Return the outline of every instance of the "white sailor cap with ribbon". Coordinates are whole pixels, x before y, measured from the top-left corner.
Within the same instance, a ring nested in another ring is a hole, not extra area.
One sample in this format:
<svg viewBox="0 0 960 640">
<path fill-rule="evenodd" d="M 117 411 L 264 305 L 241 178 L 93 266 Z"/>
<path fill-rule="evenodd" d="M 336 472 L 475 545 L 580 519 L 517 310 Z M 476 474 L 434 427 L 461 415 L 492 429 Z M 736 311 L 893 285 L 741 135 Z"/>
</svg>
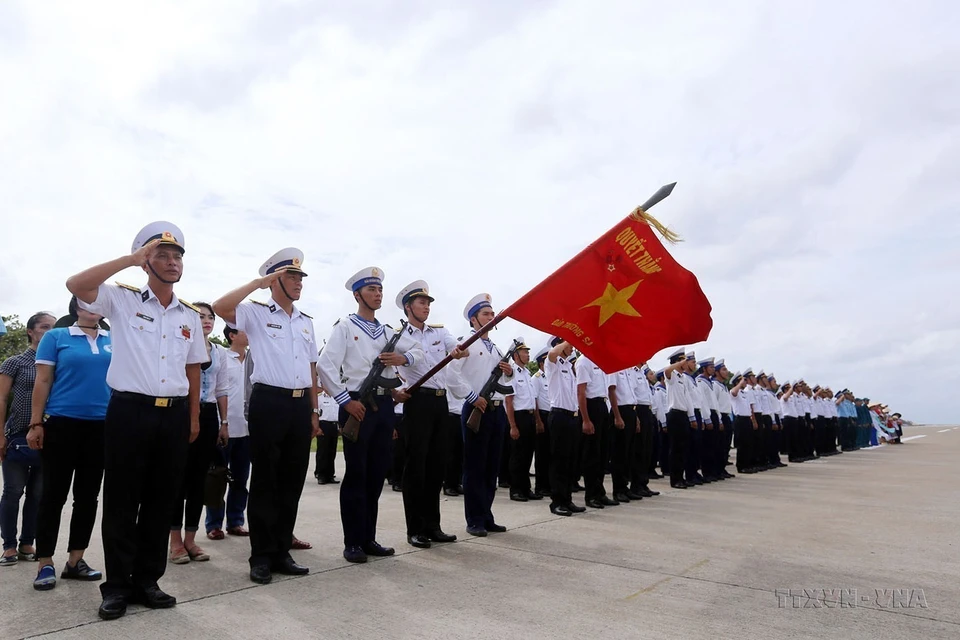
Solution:
<svg viewBox="0 0 960 640">
<path fill-rule="evenodd" d="M 545 346 L 537 352 L 536 356 L 535 356 L 534 360 L 538 361 L 542 358 L 546 358 L 549 352 L 550 348 L 549 346 Z"/>
<path fill-rule="evenodd" d="M 372 266 L 360 270 L 345 282 L 345 287 L 348 291 L 355 292 L 366 286 L 373 285 L 382 285 L 382 282 L 385 277 L 383 270 L 376 267 Z"/>
<path fill-rule="evenodd" d="M 695 361 L 696 359 L 695 351 L 690 350 L 692 351 L 686 352 L 685 357 L 688 361 L 689 360 Z"/>
<path fill-rule="evenodd" d="M 714 366 L 714 357 L 709 357 L 701 360 L 697 362 L 698 367 L 703 368 L 709 366 Z"/>
<path fill-rule="evenodd" d="M 396 298 L 396 304 L 399 309 L 404 310 L 404 305 L 418 297 L 426 297 L 431 303 L 435 299 L 429 295 L 429 285 L 423 280 L 416 280 L 405 287 L 399 292 Z"/>
<path fill-rule="evenodd" d="M 723 358 L 719 358 L 721 359 L 717 359 L 714 363 L 715 369 L 720 370 L 725 364 L 725 362 Z"/>
<path fill-rule="evenodd" d="M 492 296 L 488 293 L 480 293 L 470 299 L 463 311 L 464 318 L 469 322 L 479 311 L 485 308 L 492 308 Z"/>
<path fill-rule="evenodd" d="M 683 359 L 685 352 L 685 347 L 680 347 L 673 352 L 668 355 L 668 361 L 672 362 L 679 359 Z"/>
<path fill-rule="evenodd" d="M 131 249 L 131 254 L 135 253 L 148 243 L 154 240 L 159 240 L 161 245 L 168 245 L 177 247 L 183 252 L 185 252 L 185 246 L 183 233 L 175 224 L 165 221 L 157 221 L 148 224 L 139 231 L 134 240 Z"/>
<path fill-rule="evenodd" d="M 261 277 L 267 276 L 279 271 L 289 271 L 302 274 L 304 276 L 308 276 L 302 269 L 304 258 L 303 251 L 293 247 L 288 247 L 277 252 L 261 265 L 259 272 Z"/>
</svg>

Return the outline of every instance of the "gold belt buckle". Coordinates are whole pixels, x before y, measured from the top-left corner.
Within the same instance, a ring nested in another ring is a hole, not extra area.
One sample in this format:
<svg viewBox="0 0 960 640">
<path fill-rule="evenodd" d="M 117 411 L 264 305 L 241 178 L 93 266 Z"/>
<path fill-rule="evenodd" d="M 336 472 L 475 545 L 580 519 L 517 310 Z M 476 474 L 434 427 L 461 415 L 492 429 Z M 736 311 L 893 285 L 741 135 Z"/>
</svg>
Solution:
<svg viewBox="0 0 960 640">
<path fill-rule="evenodd" d="M 169 406 L 170 402 L 170 398 L 155 398 L 155 407 L 160 407 L 165 408 Z"/>
<path fill-rule="evenodd" d="M 436 396 L 441 397 L 445 395 L 445 390 L 443 389 L 436 389 Z"/>
<path fill-rule="evenodd" d="M 293 389 L 292 397 L 295 398 L 299 398 L 303 396 L 303 389 L 295 389 L 294 391 Z"/>
</svg>

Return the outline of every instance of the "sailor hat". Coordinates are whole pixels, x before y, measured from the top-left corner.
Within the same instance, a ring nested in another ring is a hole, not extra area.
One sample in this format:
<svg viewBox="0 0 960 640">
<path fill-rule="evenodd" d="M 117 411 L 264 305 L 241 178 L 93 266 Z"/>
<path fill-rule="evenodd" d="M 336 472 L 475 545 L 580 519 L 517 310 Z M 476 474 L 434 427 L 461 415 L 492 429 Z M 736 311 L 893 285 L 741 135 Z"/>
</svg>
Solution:
<svg viewBox="0 0 960 640">
<path fill-rule="evenodd" d="M 464 318 L 469 322 L 471 318 L 475 316 L 479 311 L 485 308 L 492 308 L 492 298 L 490 294 L 486 293 L 480 293 L 470 299 L 463 311 Z"/>
<path fill-rule="evenodd" d="M 279 271 L 288 271 L 301 274 L 306 277 L 308 275 L 302 271 L 302 265 L 304 258 L 303 251 L 293 247 L 288 247 L 277 252 L 261 265 L 259 272 L 260 276 L 263 277 Z"/>
<path fill-rule="evenodd" d="M 396 298 L 396 304 L 399 309 L 404 310 L 404 305 L 418 297 L 426 297 L 431 303 L 435 299 L 429 295 L 429 285 L 423 280 L 416 280 L 405 287 L 399 292 Z"/>
<path fill-rule="evenodd" d="M 355 292 L 368 285 L 381 285 L 385 275 L 382 269 L 375 267 L 368 267 L 359 271 L 346 281 L 345 287 L 348 291 Z"/>
<path fill-rule="evenodd" d="M 182 231 L 175 224 L 165 221 L 157 221 L 149 224 L 142 228 L 136 236 L 131 247 L 131 253 L 135 253 L 148 243 L 154 240 L 160 240 L 160 244 L 171 245 L 179 248 L 181 252 L 185 252 L 184 237 Z"/>
</svg>

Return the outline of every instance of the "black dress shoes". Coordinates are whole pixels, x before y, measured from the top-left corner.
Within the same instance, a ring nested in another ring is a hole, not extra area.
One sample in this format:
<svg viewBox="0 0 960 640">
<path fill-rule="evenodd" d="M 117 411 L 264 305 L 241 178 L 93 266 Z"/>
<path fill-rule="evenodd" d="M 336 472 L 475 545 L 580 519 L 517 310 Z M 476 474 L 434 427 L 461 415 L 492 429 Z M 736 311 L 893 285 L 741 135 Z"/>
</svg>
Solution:
<svg viewBox="0 0 960 640">
<path fill-rule="evenodd" d="M 620 503 L 629 503 L 633 499 L 638 499 L 641 497 L 637 496 L 638 497 L 634 498 L 627 493 L 623 492 L 613 494 L 614 498 Z"/>
<path fill-rule="evenodd" d="M 478 537 L 485 537 L 489 534 L 485 528 L 476 526 L 467 526 L 466 529 L 467 533 L 473 536 Z"/>
<path fill-rule="evenodd" d="M 644 497 L 653 497 L 661 494 L 659 491 L 652 490 L 646 487 L 641 490 L 640 494 Z"/>
<path fill-rule="evenodd" d="M 344 549 L 343 554 L 344 559 L 352 563 L 364 563 L 368 561 L 368 556 L 360 546 L 349 546 Z"/>
<path fill-rule="evenodd" d="M 534 501 L 543 499 L 543 495 L 537 492 L 529 492 L 525 495 L 528 500 L 532 500 Z"/>
<path fill-rule="evenodd" d="M 586 508 L 577 505 L 571 502 L 565 507 L 573 513 L 581 513 L 586 511 Z"/>
<path fill-rule="evenodd" d="M 604 505 L 597 499 L 590 499 L 585 501 L 585 506 L 596 509 L 603 509 Z"/>
<path fill-rule="evenodd" d="M 673 488 L 680 489 L 685 489 L 689 488 L 689 484 L 688 486 L 685 482 L 671 482 L 670 486 Z"/>
<path fill-rule="evenodd" d="M 309 573 L 309 568 L 298 564 L 292 559 L 292 558 L 288 557 L 273 565 L 273 571 L 285 575 L 305 575 Z"/>
<path fill-rule="evenodd" d="M 561 516 L 571 516 L 572 512 L 564 506 L 556 505 L 551 505 L 550 509 L 551 513 Z"/>
<path fill-rule="evenodd" d="M 579 483 L 574 483 L 574 484 L 571 489 L 573 493 L 580 492 L 584 491 L 584 487 L 578 482 Z"/>
<path fill-rule="evenodd" d="M 645 494 L 630 490 L 631 491 L 626 492 L 625 496 L 631 500 L 636 500 L 638 501 L 645 497 Z"/>
<path fill-rule="evenodd" d="M 446 496 L 452 497 L 456 497 L 460 495 L 460 494 L 456 489 L 450 488 L 444 488 L 442 493 Z"/>
<path fill-rule="evenodd" d="M 368 555 L 372 556 L 381 557 L 391 556 L 395 554 L 395 549 L 390 547 L 385 547 L 381 545 L 376 541 L 372 541 L 362 547 L 363 551 Z"/>
<path fill-rule="evenodd" d="M 126 613 L 127 605 L 127 601 L 125 597 L 121 595 L 109 595 L 104 597 L 98 611 L 99 617 L 104 620 L 113 620 L 121 617 Z"/>
<path fill-rule="evenodd" d="M 409 544 L 415 547 L 427 549 L 431 547 L 431 541 L 425 536 L 418 534 L 414 535 L 408 535 L 407 539 Z"/>
<path fill-rule="evenodd" d="M 400 484 L 396 483 L 395 483 L 391 485 L 392 487 L 392 491 L 397 492 L 402 492 L 402 488 Z"/>
<path fill-rule="evenodd" d="M 515 501 L 522 502 L 526 502 L 530 499 L 524 494 L 510 493 L 510 500 Z"/>
<path fill-rule="evenodd" d="M 486 531 L 490 533 L 502 533 L 507 531 L 507 527 L 494 523 L 487 523 L 485 526 Z"/>
<path fill-rule="evenodd" d="M 616 499 L 612 499 L 605 495 L 597 500 L 604 506 L 617 506 L 621 503 Z"/>
<path fill-rule="evenodd" d="M 452 534 L 448 534 L 439 529 L 435 530 L 426 535 L 432 542 L 443 543 L 448 543 L 453 542 L 457 540 L 457 536 Z"/>
<path fill-rule="evenodd" d="M 157 585 L 144 588 L 134 597 L 133 601 L 152 609 L 162 609 L 174 607 L 177 603 L 176 598 L 162 591 Z"/>
<path fill-rule="evenodd" d="M 272 580 L 272 575 L 268 566 L 264 565 L 256 565 L 250 568 L 250 580 L 259 584 L 269 584 Z"/>
</svg>

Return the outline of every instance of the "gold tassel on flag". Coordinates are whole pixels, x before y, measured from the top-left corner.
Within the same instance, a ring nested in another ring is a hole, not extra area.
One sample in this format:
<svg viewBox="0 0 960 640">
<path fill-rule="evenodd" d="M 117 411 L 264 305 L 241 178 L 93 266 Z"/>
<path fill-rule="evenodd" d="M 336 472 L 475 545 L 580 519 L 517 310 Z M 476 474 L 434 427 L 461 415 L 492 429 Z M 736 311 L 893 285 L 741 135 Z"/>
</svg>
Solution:
<svg viewBox="0 0 960 640">
<path fill-rule="evenodd" d="M 672 244 L 676 244 L 683 241 L 679 235 L 668 227 L 664 225 L 651 215 L 638 206 L 630 215 L 633 220 L 644 222 L 655 229 L 666 241 Z"/>
</svg>

